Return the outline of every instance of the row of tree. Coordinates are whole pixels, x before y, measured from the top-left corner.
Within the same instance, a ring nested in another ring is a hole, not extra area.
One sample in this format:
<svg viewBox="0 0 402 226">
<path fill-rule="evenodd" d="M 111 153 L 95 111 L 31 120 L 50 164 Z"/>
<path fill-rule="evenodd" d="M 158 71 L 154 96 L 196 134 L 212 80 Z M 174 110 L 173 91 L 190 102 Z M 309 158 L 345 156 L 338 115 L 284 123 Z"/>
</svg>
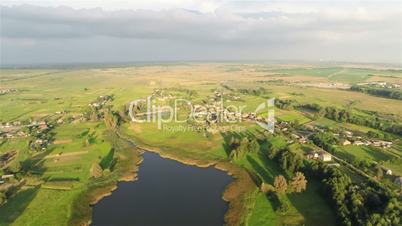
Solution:
<svg viewBox="0 0 402 226">
<path fill-rule="evenodd" d="M 322 183 L 323 187 L 324 196 L 327 197 L 334 207 L 336 211 L 340 224 L 350 226 L 355 225 L 359 226 L 388 225 L 401 225 L 402 203 L 401 197 L 379 182 L 371 180 L 358 185 L 353 184 L 349 176 L 336 167 L 329 166 L 323 162 L 305 160 L 295 152 L 288 149 L 289 148 L 279 149 L 272 148 L 268 152 L 268 158 L 276 159 L 280 165 L 282 169 L 292 172 L 297 171 L 291 182 L 291 190 L 298 191 L 303 191 L 305 183 L 305 179 L 299 171 L 305 172 L 309 177 L 318 179 Z M 286 180 L 283 176 L 277 176 L 274 183 L 275 190 L 278 194 L 288 191 L 289 186 Z M 320 141 L 332 140 L 328 138 L 322 135 Z M 378 177 L 382 176 L 381 168 L 378 166 Z M 287 206 L 280 204 L 282 209 Z"/>
<path fill-rule="evenodd" d="M 395 134 L 402 136 L 402 124 L 397 123 L 392 121 L 382 119 L 378 117 L 372 116 L 370 117 L 357 115 L 343 109 L 339 109 L 334 107 L 326 107 L 323 113 L 325 117 L 338 122 L 348 122 L 354 124 L 361 125 L 369 127 L 387 132 Z"/>
<path fill-rule="evenodd" d="M 299 193 L 305 191 L 307 187 L 307 181 L 303 173 L 301 172 L 296 172 L 289 184 L 288 183 L 285 177 L 282 175 L 275 177 L 274 186 L 276 192 L 281 194 L 294 192 Z"/>
<path fill-rule="evenodd" d="M 296 172 L 298 170 L 303 168 L 304 164 L 303 158 L 301 155 L 296 153 L 287 148 L 280 149 L 273 147 L 268 150 L 267 157 L 270 159 L 275 159 L 283 170 L 292 174 Z"/>
<path fill-rule="evenodd" d="M 296 102 L 294 100 L 288 99 L 276 99 L 275 102 L 275 106 L 281 109 L 288 110 L 292 110 L 293 108 L 293 106 Z"/>
<path fill-rule="evenodd" d="M 233 136 L 232 136 L 229 142 L 229 147 L 231 148 L 231 152 L 230 153 L 229 158 L 233 160 L 238 160 L 243 158 L 249 153 L 255 153 L 259 151 L 260 150 L 260 146 L 257 140 L 258 139 L 245 137 L 241 140 Z"/>
<path fill-rule="evenodd" d="M 325 193 L 335 207 L 340 223 L 347 226 L 356 225 L 360 226 L 375 225 L 400 225 L 401 221 L 402 207 L 400 197 L 378 182 L 370 180 L 367 182 L 357 185 L 353 184 L 350 178 L 338 168 L 326 165 L 320 162 L 310 161 L 308 165 L 304 168 L 308 173 L 322 181 Z"/>
<path fill-rule="evenodd" d="M 238 89 L 238 93 L 239 92 L 243 94 L 248 95 L 261 96 L 267 94 L 267 90 L 263 87 L 258 87 L 260 88 L 256 88 Z"/>
<path fill-rule="evenodd" d="M 324 132 L 321 132 L 314 134 L 311 136 L 311 140 L 312 140 L 314 144 L 322 148 L 327 151 L 332 152 L 335 150 L 334 145 L 338 142 L 338 138 L 336 137 L 331 133 Z"/>
<path fill-rule="evenodd" d="M 372 95 L 388 98 L 402 100 L 402 91 L 397 89 L 383 88 L 378 88 L 367 86 L 354 85 L 352 86 L 351 86 L 350 90 L 359 92 L 366 93 Z"/>
<path fill-rule="evenodd" d="M 281 109 L 290 110 L 294 108 L 302 109 L 306 109 L 312 111 L 316 113 L 316 117 L 321 117 L 323 116 L 329 119 L 339 122 L 346 122 L 359 125 L 365 126 L 384 131 L 385 132 L 396 134 L 402 136 L 402 124 L 394 121 L 384 119 L 374 115 L 369 117 L 356 114 L 344 109 L 340 109 L 332 106 L 328 107 L 323 107 L 318 104 L 314 103 L 300 104 L 294 100 L 286 99 L 282 100 L 278 98 L 275 102 L 275 106 Z"/>
</svg>

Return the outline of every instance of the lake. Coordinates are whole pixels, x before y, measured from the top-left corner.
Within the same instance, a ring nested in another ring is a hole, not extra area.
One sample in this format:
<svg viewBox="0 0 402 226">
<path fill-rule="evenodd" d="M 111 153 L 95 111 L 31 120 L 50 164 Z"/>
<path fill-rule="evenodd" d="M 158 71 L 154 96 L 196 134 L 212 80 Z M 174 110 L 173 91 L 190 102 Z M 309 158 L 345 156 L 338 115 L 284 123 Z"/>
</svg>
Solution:
<svg viewBox="0 0 402 226">
<path fill-rule="evenodd" d="M 140 166 L 138 174 L 138 180 L 131 182 L 123 182 L 118 184 L 118 189 L 113 192 L 111 196 L 106 197 L 93 207 L 93 225 L 97 226 L 102 225 L 110 225 L 117 226 L 130 225 L 149 226 L 168 225 L 177 226 L 181 225 L 190 226 L 194 225 L 205 226 L 224 225 L 224 215 L 228 208 L 228 204 L 221 198 L 225 187 L 234 180 L 224 172 L 211 167 L 207 168 L 201 168 L 185 165 L 173 160 L 165 159 L 154 153 L 144 152 L 143 157 L 144 159 Z"/>
</svg>

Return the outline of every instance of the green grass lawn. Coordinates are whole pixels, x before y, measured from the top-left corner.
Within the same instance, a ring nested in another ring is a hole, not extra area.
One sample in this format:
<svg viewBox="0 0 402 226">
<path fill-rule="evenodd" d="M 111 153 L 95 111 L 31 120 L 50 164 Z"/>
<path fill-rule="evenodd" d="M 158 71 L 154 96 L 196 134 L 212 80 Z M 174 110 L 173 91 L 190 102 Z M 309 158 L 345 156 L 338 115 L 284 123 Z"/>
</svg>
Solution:
<svg viewBox="0 0 402 226">
<path fill-rule="evenodd" d="M 4 206 L 0 207 L 0 225 L 7 225 L 12 222 L 12 225 L 67 225 L 71 215 L 73 202 L 85 189 L 89 180 L 90 167 L 93 162 L 100 162 L 102 158 L 108 154 L 111 148 L 111 144 L 104 140 L 102 134 L 106 129 L 104 125 L 96 123 L 83 123 L 78 125 L 74 124 L 61 125 L 54 130 L 55 134 L 55 142 L 59 141 L 66 142 L 62 144 L 54 144 L 50 145 L 47 152 L 38 154 L 29 160 L 30 168 L 30 172 L 35 175 L 45 182 L 40 188 L 26 190 L 17 194 L 16 197 L 10 199 Z M 91 144 L 85 144 L 86 135 L 81 135 L 86 131 L 94 131 L 95 141 Z M 26 142 L 21 142 L 20 147 L 25 148 Z M 13 140 L 13 142 L 6 145 L 12 145 L 19 140 Z M 8 213 L 11 216 L 5 217 Z M 70 156 L 66 155 L 74 154 Z"/>
<path fill-rule="evenodd" d="M 138 124 L 124 125 L 125 132 L 139 145 L 143 144 L 149 147 L 159 148 L 167 153 L 171 152 L 178 155 L 186 158 L 202 160 L 220 160 L 225 159 L 227 155 L 222 144 L 223 140 L 220 134 L 212 134 L 210 138 L 203 136 L 203 134 L 195 131 L 172 131 L 179 126 L 186 126 L 186 123 L 168 123 L 163 125 L 172 129 L 171 131 L 166 131 L 169 129 L 160 129 L 153 123 L 146 123 L 142 124 Z"/>
<path fill-rule="evenodd" d="M 313 81 L 354 83 L 371 80 L 375 76 L 401 76 L 393 72 L 380 70 L 334 67 L 322 67 L 284 68 L 281 66 L 261 65 L 183 64 L 168 66 L 157 66 L 93 69 L 55 70 L 1 70 L 0 77 L 2 88 L 16 88 L 17 92 L 0 96 L 0 123 L 18 120 L 42 120 L 49 117 L 54 117 L 56 111 L 67 111 L 68 116 L 80 114 L 100 95 L 113 95 L 113 109 L 121 109 L 131 101 L 151 95 L 154 89 L 171 88 L 184 88 L 194 90 L 199 94 L 190 98 L 199 105 L 204 100 L 209 100 L 215 89 L 222 88 L 221 83 L 228 83 L 234 89 L 233 93 L 241 97 L 242 101 L 233 101 L 224 103 L 245 107 L 243 111 L 252 112 L 270 97 L 294 99 L 300 103 L 317 103 L 323 106 L 351 107 L 360 111 L 377 111 L 383 114 L 394 114 L 396 118 L 402 118 L 402 106 L 398 100 L 370 96 L 362 93 L 333 89 L 307 88 L 291 84 L 292 80 L 276 83 L 256 82 L 273 76 L 266 76 L 267 72 L 279 74 L 274 79 L 300 78 L 307 82 L 310 77 Z M 31 164 L 30 172 L 32 177 L 28 177 L 28 186 L 0 208 L 0 225 L 67 225 L 77 206 L 76 199 L 87 193 L 88 188 L 93 189 L 112 184 L 133 161 L 128 161 L 134 156 L 127 151 L 116 151 L 112 155 L 122 157 L 121 166 L 99 182 L 89 179 L 89 170 L 93 162 L 102 162 L 103 167 L 110 166 L 111 148 L 121 145 L 107 132 L 103 123 L 83 123 L 58 125 L 53 131 L 55 140 L 44 153 L 32 153 L 28 148 L 27 139 L 14 139 L 0 144 L 0 153 L 18 149 L 18 155 L 14 167 L 22 161 Z M 173 131 L 180 125 L 175 123 L 165 123 L 166 129 L 159 130 L 155 123 L 131 124 L 127 122 L 122 125 L 121 131 L 139 145 L 158 149 L 165 153 L 191 160 L 209 161 L 226 161 L 229 153 L 225 150 L 224 135 L 218 132 L 212 133 L 207 137 L 202 133 L 191 130 Z M 270 200 L 263 194 L 257 190 L 248 197 L 247 225 L 276 225 L 281 224 L 334 225 L 334 216 L 327 203 L 319 194 L 319 183 L 309 180 L 307 192 L 287 195 L 283 198 L 290 206 L 289 212 L 283 215 L 276 213 Z M 234 163 L 255 173 L 263 181 L 272 184 L 276 175 L 282 174 L 289 177 L 275 162 L 257 154 L 252 154 Z M 402 171 L 393 154 L 359 147 L 340 147 L 337 153 L 345 159 L 364 158 L 377 161 L 384 161 L 384 165 L 398 173 Z M 310 122 L 309 118 L 301 112 L 276 109 L 277 118 L 288 121 Z M 268 92 L 261 96 L 239 94 L 238 88 L 256 89 L 264 87 Z M 270 144 L 280 149 L 286 145 L 286 141 L 283 137 L 277 136 L 270 139 Z M 347 124 L 341 126 L 354 131 L 368 132 L 368 128 Z M 244 126 L 250 132 L 254 133 L 259 129 L 254 123 L 245 122 L 238 125 Z M 316 123 L 336 127 L 339 123 L 321 118 Z M 175 91 L 174 94 L 183 98 L 188 98 L 185 93 Z M 42 183 L 42 187 L 33 189 L 32 182 Z"/>
<path fill-rule="evenodd" d="M 319 183 L 316 181 L 309 181 L 307 187 L 307 191 L 299 194 L 288 194 L 284 196 L 283 201 L 288 203 L 290 207 L 288 212 L 284 214 L 277 214 L 274 210 L 274 204 L 268 199 L 266 195 L 258 191 L 252 196 L 255 200 L 253 205 L 254 205 L 246 219 L 249 226 L 250 225 L 259 225 L 263 222 L 266 221 L 275 225 L 279 222 L 282 224 L 295 225 L 304 223 L 306 225 L 335 225 L 334 222 L 335 217 L 333 212 L 326 200 L 319 194 Z M 270 160 L 259 154 L 250 154 L 245 158 L 236 162 L 236 163 L 255 173 L 263 181 L 272 185 L 276 176 L 283 175 L 289 179 L 289 175 L 280 168 L 275 161 Z"/>
<path fill-rule="evenodd" d="M 391 155 L 387 153 L 368 146 L 360 146 L 346 145 L 348 146 L 344 146 L 337 148 L 337 155 L 338 155 L 344 159 L 351 161 L 355 160 L 357 158 L 361 159 L 365 159 L 377 161 L 386 161 L 390 160 L 396 156 Z"/>
<path fill-rule="evenodd" d="M 0 208 L 0 225 L 33 225 L 66 225 L 71 215 L 71 209 L 73 201 L 81 191 L 80 190 L 62 191 L 47 189 L 41 189 L 31 190 L 33 189 L 20 193 L 19 193 L 15 199 L 11 199 L 11 201 L 4 206 Z M 6 216 L 12 212 L 11 216 Z"/>
</svg>

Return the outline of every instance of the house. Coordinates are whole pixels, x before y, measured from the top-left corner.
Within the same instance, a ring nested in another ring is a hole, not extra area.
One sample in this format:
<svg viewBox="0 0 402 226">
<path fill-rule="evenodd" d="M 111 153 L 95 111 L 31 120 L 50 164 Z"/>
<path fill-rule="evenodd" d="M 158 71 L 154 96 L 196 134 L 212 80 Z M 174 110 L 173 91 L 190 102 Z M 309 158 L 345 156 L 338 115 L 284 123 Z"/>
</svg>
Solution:
<svg viewBox="0 0 402 226">
<path fill-rule="evenodd" d="M 39 127 L 40 130 L 44 130 L 48 129 L 48 128 L 47 124 L 40 124 Z"/>
<path fill-rule="evenodd" d="M 324 162 L 327 162 L 332 160 L 332 155 L 326 152 L 320 152 L 319 155 L 319 159 Z"/>
<path fill-rule="evenodd" d="M 299 142 L 303 144 L 307 142 L 307 140 L 303 135 L 299 140 Z"/>
<path fill-rule="evenodd" d="M 10 133 L 6 133 L 6 138 L 10 139 L 14 138 L 14 135 Z"/>
<path fill-rule="evenodd" d="M 346 131 L 344 132 L 347 137 L 352 137 L 353 135 L 353 133 L 349 131 Z"/>
<path fill-rule="evenodd" d="M 379 141 L 381 145 L 381 147 L 383 147 L 387 148 L 391 147 L 392 143 L 392 142 L 383 141 Z"/>
<path fill-rule="evenodd" d="M 322 151 L 320 152 L 316 152 L 308 153 L 306 156 L 307 159 L 311 159 L 320 160 L 324 162 L 328 162 L 332 160 L 332 155 L 326 152 Z"/>
<path fill-rule="evenodd" d="M 358 146 L 363 145 L 365 144 L 361 141 L 354 141 L 353 144 L 354 145 Z"/>
<path fill-rule="evenodd" d="M 314 159 L 314 154 L 313 153 L 309 153 L 305 155 L 307 159 Z"/>
<path fill-rule="evenodd" d="M 6 175 L 2 175 L 1 178 L 2 179 L 4 180 L 5 179 L 13 178 L 14 176 L 14 174 L 4 174 Z"/>
<path fill-rule="evenodd" d="M 372 145 L 376 147 L 380 147 L 387 148 L 391 147 L 392 143 L 392 142 L 383 141 L 379 140 L 381 141 L 376 141 L 372 142 Z"/>
<path fill-rule="evenodd" d="M 28 136 L 25 132 L 21 131 L 20 131 L 16 134 L 20 137 L 27 137 Z"/>
<path fill-rule="evenodd" d="M 349 145 L 352 143 L 348 140 L 344 140 L 342 144 L 343 146 L 348 145 Z"/>
<path fill-rule="evenodd" d="M 296 139 L 299 139 L 301 137 L 299 135 L 295 134 L 292 133 L 291 136 Z"/>
<path fill-rule="evenodd" d="M 364 141 L 364 145 L 368 146 L 372 144 L 370 141 Z"/>
<path fill-rule="evenodd" d="M 386 169 L 386 175 L 392 175 L 392 170 L 390 169 Z"/>
</svg>

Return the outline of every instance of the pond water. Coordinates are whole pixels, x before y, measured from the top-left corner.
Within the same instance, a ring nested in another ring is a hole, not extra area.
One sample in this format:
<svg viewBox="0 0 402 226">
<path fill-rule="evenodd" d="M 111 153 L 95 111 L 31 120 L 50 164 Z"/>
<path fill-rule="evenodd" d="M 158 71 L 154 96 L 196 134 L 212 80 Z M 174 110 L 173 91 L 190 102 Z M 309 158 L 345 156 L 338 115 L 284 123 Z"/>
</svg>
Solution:
<svg viewBox="0 0 402 226">
<path fill-rule="evenodd" d="M 181 225 L 190 226 L 203 226 L 224 225 L 224 215 L 229 205 L 221 198 L 225 187 L 234 180 L 224 172 L 211 167 L 209 168 L 201 168 L 185 165 L 173 160 L 164 159 L 155 153 L 144 152 L 143 157 L 144 159 L 140 166 L 137 181 L 119 183 L 118 188 L 112 195 L 103 199 L 93 207 L 93 225 L 97 226 L 101 225 L 120 226 L 127 225 L 152 226 L 167 225 L 177 226 Z"/>
</svg>

